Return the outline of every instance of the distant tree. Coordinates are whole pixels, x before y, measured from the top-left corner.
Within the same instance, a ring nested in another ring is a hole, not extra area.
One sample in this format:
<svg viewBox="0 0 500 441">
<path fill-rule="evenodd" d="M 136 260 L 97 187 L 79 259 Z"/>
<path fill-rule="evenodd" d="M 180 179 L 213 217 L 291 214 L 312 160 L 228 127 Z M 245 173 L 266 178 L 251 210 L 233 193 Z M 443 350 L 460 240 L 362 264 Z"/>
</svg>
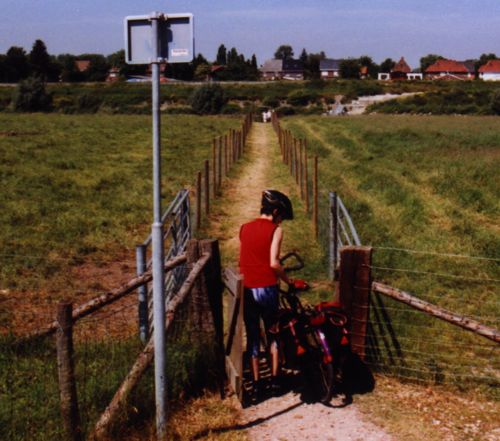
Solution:
<svg viewBox="0 0 500 441">
<path fill-rule="evenodd" d="M 61 72 L 60 77 L 61 81 L 66 82 L 77 82 L 85 80 L 85 75 L 77 69 L 76 64 L 76 56 L 69 54 L 62 54 L 57 57 L 58 62 L 61 66 Z"/>
<path fill-rule="evenodd" d="M 6 61 L 6 56 L 2 54 L 0 54 L 0 82 L 7 82 L 7 75 L 6 66 L 5 59 Z"/>
<path fill-rule="evenodd" d="M 221 44 L 218 49 L 216 59 L 216 64 L 219 65 L 226 65 L 227 63 L 227 50 L 224 44 Z"/>
<path fill-rule="evenodd" d="M 28 77 L 30 72 L 30 68 L 27 55 L 24 49 L 20 47 L 13 46 L 7 51 L 5 60 L 6 80 L 8 82 L 17 82 L 24 79 Z"/>
<path fill-rule="evenodd" d="M 294 55 L 293 48 L 289 45 L 280 45 L 276 51 L 274 55 L 274 58 L 283 60 L 292 59 Z"/>
<path fill-rule="evenodd" d="M 251 63 L 250 61 L 251 68 L 255 70 L 256 71 L 258 71 L 258 66 L 256 56 L 254 53 L 251 58 Z"/>
<path fill-rule="evenodd" d="M 377 78 L 377 75 L 380 69 L 378 65 L 373 61 L 371 57 L 370 57 L 366 55 L 359 57 L 358 61 L 361 67 L 366 67 L 368 72 L 368 75 L 372 78 Z"/>
<path fill-rule="evenodd" d="M 106 60 L 111 67 L 115 67 L 121 70 L 122 69 L 126 66 L 125 57 L 125 51 L 126 50 L 122 49 L 111 54 L 106 57 Z"/>
<path fill-rule="evenodd" d="M 203 81 L 210 77 L 211 70 L 211 66 L 208 64 L 199 64 L 196 68 L 194 74 L 194 79 L 199 81 Z"/>
<path fill-rule="evenodd" d="M 500 115 L 500 90 L 496 90 L 496 91 L 492 93 L 490 107 L 491 105 L 491 109 L 495 115 Z"/>
<path fill-rule="evenodd" d="M 420 68 L 422 73 L 424 73 L 427 68 L 438 60 L 441 59 L 445 59 L 442 56 L 434 54 L 429 54 L 419 59 L 421 60 L 420 61 Z"/>
<path fill-rule="evenodd" d="M 82 60 L 84 59 L 90 61 L 89 67 L 84 73 L 86 81 L 94 82 L 105 81 L 107 77 L 110 67 L 110 65 L 107 60 L 103 55 L 99 54 L 82 54 L 77 57 Z"/>
<path fill-rule="evenodd" d="M 485 64 L 490 60 L 494 60 L 498 58 L 495 53 L 490 53 L 488 54 L 484 53 L 480 56 L 479 60 L 477 60 L 475 64 L 475 68 L 476 72 L 477 72 L 479 68 Z"/>
<path fill-rule="evenodd" d="M 46 92 L 45 83 L 38 77 L 29 77 L 18 84 L 14 95 L 13 102 L 14 110 L 20 112 L 33 112 L 46 111 L 50 110 L 52 103 L 52 96 Z"/>
<path fill-rule="evenodd" d="M 351 58 L 343 60 L 340 64 L 340 74 L 342 78 L 351 79 L 359 79 L 360 75 L 360 68 L 361 66 L 358 59 Z"/>
<path fill-rule="evenodd" d="M 191 97 L 190 101 L 192 109 L 198 114 L 215 114 L 219 113 L 224 105 L 226 104 L 227 100 L 224 94 L 222 87 L 217 84 L 211 84 L 209 85 L 204 85 L 196 89 Z"/>
<path fill-rule="evenodd" d="M 387 73 L 389 73 L 396 64 L 396 62 L 390 58 L 386 58 L 380 65 L 380 72 Z"/>
<path fill-rule="evenodd" d="M 320 71 L 319 67 L 320 65 L 320 61 L 326 58 L 326 54 L 322 51 L 318 53 L 311 53 L 307 54 L 307 58 L 303 61 L 304 71 L 304 77 L 307 79 L 320 79 Z M 306 53 L 304 48 L 304 52 Z M 301 56 L 302 57 L 303 53 Z"/>
<path fill-rule="evenodd" d="M 32 74 L 39 77 L 45 81 L 46 81 L 48 76 L 51 69 L 51 60 L 45 44 L 42 40 L 38 39 L 34 43 L 31 51 L 29 54 L 29 62 L 31 66 Z"/>
<path fill-rule="evenodd" d="M 307 63 L 308 59 L 308 54 L 305 48 L 303 48 L 303 49 L 300 56 L 299 55 L 299 60 L 305 65 Z"/>
</svg>

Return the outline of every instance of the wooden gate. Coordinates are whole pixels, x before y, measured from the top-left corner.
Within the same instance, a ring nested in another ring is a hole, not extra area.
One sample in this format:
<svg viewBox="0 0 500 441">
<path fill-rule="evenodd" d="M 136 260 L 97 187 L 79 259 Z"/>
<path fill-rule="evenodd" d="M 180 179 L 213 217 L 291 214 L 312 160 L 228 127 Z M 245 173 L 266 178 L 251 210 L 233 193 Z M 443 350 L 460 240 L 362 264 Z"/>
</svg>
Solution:
<svg viewBox="0 0 500 441">
<path fill-rule="evenodd" d="M 228 311 L 227 315 L 229 324 L 227 338 L 225 346 L 225 364 L 228 381 L 231 387 L 238 397 L 241 402 L 243 398 L 243 356 L 245 345 L 244 338 L 243 307 L 243 276 L 238 273 L 232 268 L 225 268 L 222 274 L 223 281 L 229 294 Z"/>
</svg>

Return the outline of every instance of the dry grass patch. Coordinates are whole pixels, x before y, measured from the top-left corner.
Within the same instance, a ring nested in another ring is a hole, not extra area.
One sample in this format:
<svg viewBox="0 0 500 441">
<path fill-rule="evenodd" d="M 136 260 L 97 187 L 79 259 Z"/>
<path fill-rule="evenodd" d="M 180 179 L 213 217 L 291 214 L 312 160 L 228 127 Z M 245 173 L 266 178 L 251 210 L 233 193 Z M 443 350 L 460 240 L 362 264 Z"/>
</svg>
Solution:
<svg viewBox="0 0 500 441">
<path fill-rule="evenodd" d="M 424 386 L 416 384 L 404 383 L 390 377 L 378 376 L 377 381 L 377 387 L 373 393 L 361 396 L 357 399 L 360 409 L 366 414 L 377 424 L 385 428 L 397 439 L 408 441 L 418 441 L 422 440 L 435 441 L 491 441 L 498 440 L 500 436 L 500 425 L 497 420 L 500 413 L 500 404 L 494 401 L 490 401 L 480 394 L 472 392 L 462 393 L 452 391 L 444 387 L 432 385 Z"/>
</svg>

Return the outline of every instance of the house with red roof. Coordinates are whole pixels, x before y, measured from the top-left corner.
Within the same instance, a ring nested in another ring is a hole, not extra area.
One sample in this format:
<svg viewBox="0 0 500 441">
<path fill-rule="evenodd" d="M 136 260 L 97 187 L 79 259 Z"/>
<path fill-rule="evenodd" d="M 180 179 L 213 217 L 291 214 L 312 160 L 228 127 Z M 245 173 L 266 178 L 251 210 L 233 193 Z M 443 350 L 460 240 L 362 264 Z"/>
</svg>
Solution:
<svg viewBox="0 0 500 441">
<path fill-rule="evenodd" d="M 405 57 L 401 57 L 401 58 L 394 66 L 391 70 L 390 75 L 391 80 L 405 80 L 407 79 L 407 75 L 411 72 L 411 69 L 404 58 Z"/>
<path fill-rule="evenodd" d="M 423 78 L 423 74 L 419 72 L 413 72 L 411 68 L 406 61 L 404 57 L 401 57 L 399 61 L 394 65 L 390 72 L 380 72 L 377 79 L 385 81 L 391 80 L 395 81 L 414 80 L 418 80 Z"/>
<path fill-rule="evenodd" d="M 479 78 L 485 81 L 500 81 L 500 58 L 495 60 L 490 60 L 485 64 L 480 67 L 478 71 Z"/>
<path fill-rule="evenodd" d="M 440 59 L 425 69 L 425 78 L 428 79 L 459 80 L 465 80 L 474 79 L 474 71 L 467 67 L 464 62 L 456 61 L 454 60 Z"/>
</svg>

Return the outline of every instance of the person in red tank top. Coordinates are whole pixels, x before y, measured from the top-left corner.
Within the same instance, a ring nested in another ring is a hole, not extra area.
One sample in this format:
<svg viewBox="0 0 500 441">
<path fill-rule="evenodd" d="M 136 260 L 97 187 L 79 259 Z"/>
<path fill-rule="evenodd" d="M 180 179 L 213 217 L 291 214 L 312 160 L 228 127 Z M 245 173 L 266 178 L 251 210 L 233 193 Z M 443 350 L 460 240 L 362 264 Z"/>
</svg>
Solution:
<svg viewBox="0 0 500 441">
<path fill-rule="evenodd" d="M 261 388 L 259 377 L 260 318 L 263 319 L 267 334 L 272 363 L 271 369 L 272 377 L 272 389 L 278 389 L 277 378 L 279 365 L 278 360 L 278 347 L 273 333 L 269 332 L 276 324 L 279 301 L 278 283 L 280 279 L 289 285 L 290 281 L 279 261 L 281 245 L 283 238 L 283 231 L 280 225 L 284 219 L 293 219 L 293 209 L 289 198 L 281 192 L 274 190 L 265 190 L 262 194 L 260 217 L 243 225 L 240 229 L 240 256 L 239 260 L 240 272 L 243 276 L 244 292 L 244 317 L 247 339 L 247 349 L 251 357 L 251 367 L 254 383 L 252 398 L 256 400 Z"/>
</svg>

